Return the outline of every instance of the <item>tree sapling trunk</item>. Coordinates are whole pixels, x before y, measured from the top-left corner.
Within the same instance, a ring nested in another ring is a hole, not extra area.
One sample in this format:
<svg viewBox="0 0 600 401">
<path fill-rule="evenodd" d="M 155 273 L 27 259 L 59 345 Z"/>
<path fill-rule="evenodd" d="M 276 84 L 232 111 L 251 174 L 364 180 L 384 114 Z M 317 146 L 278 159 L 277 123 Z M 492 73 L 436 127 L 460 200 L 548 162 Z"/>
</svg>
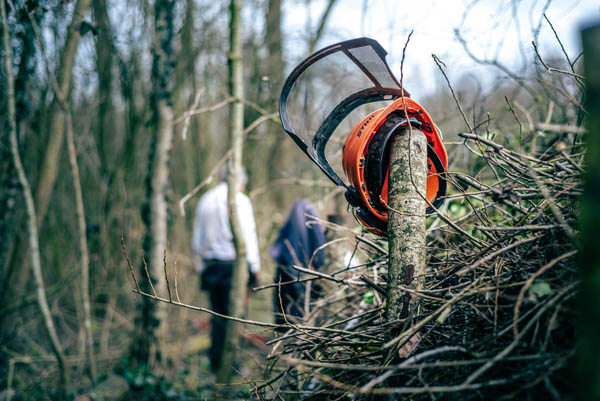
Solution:
<svg viewBox="0 0 600 401">
<path fill-rule="evenodd" d="M 246 257 L 246 247 L 239 223 L 239 219 L 236 202 L 239 184 L 239 179 L 242 166 L 243 134 L 243 90 L 242 42 L 241 29 L 241 0 L 231 0 L 230 7 L 230 36 L 229 75 L 230 95 L 238 100 L 231 103 L 230 110 L 230 145 L 233 151 L 229 164 L 227 180 L 228 188 L 228 208 L 230 224 L 236 253 L 232 276 L 232 285 L 229 296 L 229 314 L 234 317 L 241 317 L 243 313 L 246 285 L 248 278 L 248 273 Z M 219 370 L 217 379 L 219 383 L 230 383 L 233 371 L 233 365 L 235 361 L 235 352 L 239 343 L 238 323 L 231 321 L 227 321 L 225 342 L 219 366 Z"/>
<path fill-rule="evenodd" d="M 13 160 L 23 192 L 27 216 L 27 227 L 32 267 L 35 278 L 38 304 L 42 313 L 52 348 L 58 363 L 60 375 L 59 395 L 64 397 L 68 386 L 68 367 L 62 347 L 58 337 L 46 296 L 46 292 L 43 278 L 39 248 L 39 239 L 36 212 L 31 189 L 19 154 L 16 125 L 14 82 L 12 71 L 12 49 L 10 45 L 10 37 L 5 4 L 0 2 L 0 12 L 3 35 L 3 46 L 7 87 L 8 118 L 10 143 Z"/>
<path fill-rule="evenodd" d="M 415 296 L 408 293 L 402 293 L 399 286 L 419 289 L 423 287 L 425 268 L 425 244 L 426 232 L 425 221 L 426 203 L 423 197 L 426 192 L 427 170 L 427 143 L 424 134 L 416 129 L 402 129 L 395 134 L 391 140 L 388 202 L 389 206 L 388 232 L 389 238 L 389 259 L 387 293 L 385 318 L 386 322 L 408 317 L 409 313 L 409 306 L 414 304 Z"/>
</svg>

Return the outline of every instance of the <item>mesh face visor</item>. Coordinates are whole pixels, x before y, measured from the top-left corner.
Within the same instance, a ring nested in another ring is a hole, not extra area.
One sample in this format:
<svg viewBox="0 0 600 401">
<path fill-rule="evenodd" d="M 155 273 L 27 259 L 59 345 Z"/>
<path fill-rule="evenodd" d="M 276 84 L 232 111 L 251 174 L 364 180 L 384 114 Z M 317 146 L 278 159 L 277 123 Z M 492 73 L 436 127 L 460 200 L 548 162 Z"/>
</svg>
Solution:
<svg viewBox="0 0 600 401">
<path fill-rule="evenodd" d="M 336 129 L 352 111 L 365 104 L 384 101 L 388 103 L 402 96 L 409 96 L 393 75 L 385 59 L 387 53 L 376 41 L 368 38 L 360 38 L 339 43 L 322 49 L 305 60 L 294 69 L 284 84 L 280 98 L 279 107 L 280 116 L 283 128 L 306 154 L 312 160 L 319 166 L 335 184 L 349 187 L 331 167 L 328 159 L 339 149 L 339 154 L 349 129 L 339 129 L 337 134 Z"/>
</svg>

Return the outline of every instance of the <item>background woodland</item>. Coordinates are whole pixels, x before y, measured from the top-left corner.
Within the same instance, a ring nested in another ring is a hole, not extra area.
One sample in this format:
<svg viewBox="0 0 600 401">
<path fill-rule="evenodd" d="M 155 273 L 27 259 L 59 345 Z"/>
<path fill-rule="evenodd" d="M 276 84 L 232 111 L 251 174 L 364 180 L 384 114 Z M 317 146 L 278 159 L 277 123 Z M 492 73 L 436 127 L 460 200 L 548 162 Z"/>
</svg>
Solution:
<svg viewBox="0 0 600 401">
<path fill-rule="evenodd" d="M 114 399 L 210 399 L 221 391 L 208 369 L 208 314 L 137 295 L 128 265 L 147 294 L 146 266 L 160 297 L 168 298 L 163 268 L 171 279 L 177 269 L 178 296 L 184 304 L 207 307 L 208 302 L 199 290 L 190 246 L 194 209 L 198 197 L 218 179 L 218 170 L 231 154 L 230 105 L 243 104 L 243 162 L 249 177 L 247 191 L 253 202 L 263 264 L 262 289 L 252 294 L 246 318 L 271 324 L 274 265 L 267 252 L 295 199 L 311 198 L 324 218 L 337 215 L 327 227 L 330 244 L 322 285 L 323 296 L 306 326 L 332 327 L 315 338 L 310 330 L 294 327 L 277 344 L 273 329 L 245 326 L 233 386 L 239 399 L 394 399 L 398 393 L 417 399 L 490 399 L 503 392 L 507 399 L 567 399 L 571 396 L 577 313 L 579 228 L 588 117 L 583 56 L 566 52 L 561 36 L 544 13 L 553 8 L 552 1 L 543 2 L 528 39 L 509 44 L 520 57 L 517 64 L 478 54 L 458 29 L 455 38 L 478 73 L 453 70 L 453 64 L 433 55 L 435 89 L 418 98 L 443 132 L 450 160 L 448 197 L 436 216 L 428 219 L 428 264 L 431 268 L 418 312 L 399 323 L 403 330 L 424 329 L 416 340 L 390 342 L 396 332 L 381 322 L 381 283 L 385 278 L 387 244 L 363 231 L 348 212 L 342 192 L 303 156 L 280 127 L 277 105 L 280 89 L 289 70 L 313 51 L 347 37 L 330 29 L 332 12 L 344 2 L 324 0 L 315 15 L 310 0 L 246 0 L 241 7 L 243 98 L 232 97 L 228 79 L 231 10 L 229 2 L 194 0 L 76 0 L 70 1 L 16 0 L 4 2 L 7 23 L 0 30 L 9 39 L 0 51 L 3 66 L 8 59 L 15 87 L 11 91 L 4 66 L 1 75 L 0 132 L 0 399 Z M 307 12 L 305 29 L 288 31 L 282 15 L 289 3 Z M 414 370 L 385 370 L 390 347 Z M 539 31 L 553 32 L 557 37 L 552 48 L 537 49 Z M 33 203 L 23 193 L 13 143 L 21 159 Z M 343 256 L 350 251 L 364 264 L 358 269 L 347 269 Z M 407 31 L 388 52 L 400 55 L 409 35 Z M 527 9 L 513 1 L 516 22 Z M 465 20 L 478 1 L 463 5 Z M 431 366 L 414 365 L 434 355 Z M 14 128 L 11 123 L 10 100 L 14 100 Z M 30 241 L 35 230 L 40 243 Z M 32 256 L 37 246 L 40 260 Z M 450 361 L 440 363 L 440 353 Z"/>
</svg>

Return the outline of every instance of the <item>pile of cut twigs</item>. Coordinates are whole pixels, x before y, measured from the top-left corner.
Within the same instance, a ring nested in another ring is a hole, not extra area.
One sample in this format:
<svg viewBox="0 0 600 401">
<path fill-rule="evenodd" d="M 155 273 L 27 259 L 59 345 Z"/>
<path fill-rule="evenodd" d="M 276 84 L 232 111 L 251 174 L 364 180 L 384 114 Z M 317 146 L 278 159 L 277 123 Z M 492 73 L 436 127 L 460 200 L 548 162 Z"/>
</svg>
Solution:
<svg viewBox="0 0 600 401">
<path fill-rule="evenodd" d="M 447 177 L 450 189 L 443 207 L 427 219 L 427 277 L 423 291 L 407 290 L 417 299 L 406 318 L 384 324 L 387 255 L 385 242 L 366 235 L 356 236 L 356 248 L 368 256 L 365 263 L 356 267 L 327 267 L 326 272 L 301 269 L 303 278 L 320 284 L 322 295 L 311 304 L 311 312 L 302 322 L 287 318 L 287 324 L 272 341 L 264 382 L 257 384 L 256 393 L 262 399 L 314 399 L 333 400 L 356 399 L 565 399 L 569 393 L 569 365 L 574 356 L 577 282 L 577 208 L 582 189 L 583 153 L 579 128 L 563 126 L 544 131 L 533 125 L 526 145 L 514 146 L 497 141 L 487 132 L 458 133 L 459 141 L 450 146 L 450 153 L 467 150 L 473 155 L 469 174 L 450 171 Z M 536 144 L 543 136 L 545 145 Z"/>
</svg>

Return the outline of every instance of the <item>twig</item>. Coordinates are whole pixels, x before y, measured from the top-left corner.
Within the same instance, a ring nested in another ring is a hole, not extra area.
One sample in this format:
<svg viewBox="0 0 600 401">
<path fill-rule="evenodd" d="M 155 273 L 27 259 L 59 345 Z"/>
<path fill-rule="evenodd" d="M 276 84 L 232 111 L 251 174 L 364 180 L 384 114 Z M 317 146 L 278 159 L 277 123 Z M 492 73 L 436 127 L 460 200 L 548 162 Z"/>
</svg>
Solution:
<svg viewBox="0 0 600 401">
<path fill-rule="evenodd" d="M 194 108 L 191 110 L 187 111 L 181 116 L 173 120 L 172 125 L 176 125 L 182 122 L 188 122 L 188 125 L 191 117 L 202 114 L 208 112 L 213 112 L 228 105 L 230 103 L 237 99 L 233 97 L 229 97 L 214 105 L 201 108 Z M 199 99 L 201 92 L 198 92 L 196 96 Z"/>
<path fill-rule="evenodd" d="M 146 277 L 149 284 L 153 293 L 154 297 L 157 297 L 157 294 L 155 290 L 153 285 L 152 280 L 149 273 L 147 263 L 145 259 L 144 255 L 142 255 L 142 258 L 144 266 Z"/>
<path fill-rule="evenodd" d="M 533 326 L 541 315 L 550 307 L 559 300 L 564 301 L 569 297 L 564 295 L 573 289 L 578 285 L 577 281 L 567 286 L 541 308 L 531 320 L 526 325 L 522 331 L 518 333 L 513 342 L 508 345 L 503 351 L 499 353 L 491 360 L 478 369 L 465 380 L 464 385 L 468 385 L 470 384 L 493 366 L 498 361 L 502 359 L 518 345 L 520 338 L 528 332 Z"/>
<path fill-rule="evenodd" d="M 177 265 L 178 257 L 177 255 L 175 256 L 174 265 L 175 277 L 174 282 L 175 292 L 177 300 L 177 302 L 181 303 L 178 290 L 178 276 Z M 139 291 L 139 286 L 138 289 Z"/>
<path fill-rule="evenodd" d="M 123 252 L 125 257 L 132 277 L 136 286 L 136 291 L 141 292 L 138 282 L 131 264 L 129 256 L 125 245 L 123 236 L 121 236 L 121 244 Z"/>
<path fill-rule="evenodd" d="M 577 250 L 573 250 L 562 255 L 554 259 L 542 267 L 532 275 L 530 277 L 520 290 L 519 295 L 514 307 L 513 320 L 513 333 L 515 341 L 519 338 L 518 323 L 517 325 L 518 320 L 520 307 L 523 301 L 526 292 L 537 278 L 543 274 L 546 271 L 561 261 L 574 255 L 577 253 Z"/>
<path fill-rule="evenodd" d="M 233 148 L 230 148 L 225 154 L 214 166 L 205 179 L 195 186 L 192 190 L 182 197 L 178 203 L 179 209 L 182 216 L 185 216 L 185 203 L 195 195 L 203 188 L 211 183 L 216 175 L 222 167 L 233 154 Z M 271 120 L 278 116 L 274 112 L 260 117 L 248 126 L 243 132 L 244 137 L 259 125 L 265 121 Z M 231 98 L 228 103 L 236 99 Z"/>
<path fill-rule="evenodd" d="M 556 72 L 572 76 L 578 79 L 578 83 L 580 79 L 581 80 L 585 79 L 584 77 L 580 75 L 573 72 L 568 71 L 550 67 L 546 64 L 539 53 L 538 49 L 535 43 L 535 41 L 530 42 L 532 43 L 534 50 L 538 58 L 538 59 L 544 67 L 549 73 L 554 72 Z"/>
<path fill-rule="evenodd" d="M 186 117 L 184 121 L 184 125 L 182 129 L 182 133 L 181 135 L 184 142 L 187 138 L 187 131 L 188 131 L 192 115 L 190 112 Z M 190 109 L 193 110 L 197 109 L 199 102 L 201 97 L 202 91 L 198 91 L 195 96 L 193 104 Z"/>
<path fill-rule="evenodd" d="M 374 282 L 366 276 L 361 274 L 360 279 L 363 281 L 370 287 L 374 289 L 379 292 L 379 293 L 385 297 L 387 294 L 386 290 L 382 287 Z"/>
<path fill-rule="evenodd" d="M 164 249 L 163 258 L 163 263 L 164 273 L 166 284 L 167 289 L 169 298 L 169 301 L 172 301 L 171 291 L 170 288 L 167 271 L 167 249 Z"/>
<path fill-rule="evenodd" d="M 542 236 L 540 235 L 532 237 L 523 239 L 514 242 L 480 259 L 471 265 L 463 268 L 456 273 L 459 276 L 463 275 L 475 269 L 481 265 L 510 250 L 519 246 L 539 239 Z"/>
<path fill-rule="evenodd" d="M 538 129 L 546 131 L 563 132 L 578 134 L 584 134 L 588 131 L 583 127 L 574 126 L 566 125 L 553 124 L 545 123 L 538 123 L 536 126 Z"/>
<path fill-rule="evenodd" d="M 332 281 L 336 282 L 337 283 L 346 283 L 346 280 L 337 278 L 324 273 L 319 272 L 314 270 L 304 268 L 300 266 L 294 265 L 290 266 L 296 270 L 303 273 L 309 274 Z"/>
<path fill-rule="evenodd" d="M 473 133 L 473 129 L 466 116 L 457 98 L 453 88 L 445 72 L 442 67 L 442 65 L 446 66 L 435 54 L 431 54 L 434 61 L 443 75 L 445 79 L 457 106 L 460 112 L 463 119 L 469 130 L 469 132 Z"/>
</svg>

